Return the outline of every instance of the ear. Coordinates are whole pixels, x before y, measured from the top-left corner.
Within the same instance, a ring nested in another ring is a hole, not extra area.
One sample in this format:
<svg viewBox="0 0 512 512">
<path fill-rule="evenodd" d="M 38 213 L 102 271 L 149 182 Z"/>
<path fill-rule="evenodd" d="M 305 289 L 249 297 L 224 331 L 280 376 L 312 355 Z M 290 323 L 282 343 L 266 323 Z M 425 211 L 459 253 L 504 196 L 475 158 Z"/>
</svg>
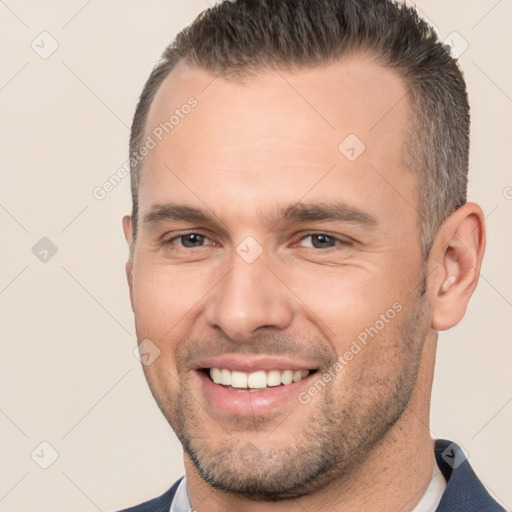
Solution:
<svg viewBox="0 0 512 512">
<path fill-rule="evenodd" d="M 449 216 L 439 230 L 433 245 L 429 259 L 429 287 L 431 296 L 432 326 L 436 331 L 441 331 L 451 328 L 461 321 L 464 315 L 469 301 L 476 287 L 478 280 L 485 248 L 485 233 L 484 216 L 480 207 L 473 203 L 466 203 Z"/>
<path fill-rule="evenodd" d="M 130 298 L 130 302 L 133 311 L 133 302 L 132 279 L 133 265 L 132 242 L 132 221 L 130 215 L 125 215 L 122 220 L 122 223 L 125 239 L 129 247 L 130 253 L 129 258 L 125 266 L 125 270 L 127 281 L 129 286 Z"/>
</svg>

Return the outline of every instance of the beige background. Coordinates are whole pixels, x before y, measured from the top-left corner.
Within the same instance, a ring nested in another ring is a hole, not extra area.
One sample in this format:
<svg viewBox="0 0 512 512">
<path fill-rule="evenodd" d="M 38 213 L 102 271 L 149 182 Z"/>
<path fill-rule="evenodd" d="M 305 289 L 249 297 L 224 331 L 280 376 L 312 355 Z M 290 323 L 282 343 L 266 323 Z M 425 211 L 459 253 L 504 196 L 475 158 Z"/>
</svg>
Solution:
<svg viewBox="0 0 512 512">
<path fill-rule="evenodd" d="M 129 127 L 138 95 L 157 57 L 173 36 L 209 4 L 204 0 L 101 1 L 97 0 L 50 1 L 2 0 L 0 4 L 0 154 L 0 227 L 2 235 L 0 270 L 0 299 L 2 346 L 0 362 L 0 429 L 1 443 L 0 511 L 106 511 L 128 506 L 163 492 L 183 471 L 180 446 L 153 401 L 133 352 L 136 343 L 123 266 L 127 253 L 121 231 L 120 218 L 131 209 L 128 178 L 99 202 L 91 193 L 126 161 Z M 487 216 L 488 248 L 481 281 L 463 323 L 441 337 L 433 400 L 432 435 L 459 441 L 468 452 L 470 461 L 489 490 L 509 510 L 512 506 L 512 371 L 512 274 L 511 270 L 512 182 L 510 151 L 512 120 L 512 86 L 510 65 L 512 0 L 423 0 L 417 6 L 460 49 L 470 44 L 460 58 L 469 85 L 473 118 L 470 198 L 481 204 Z M 44 264 L 31 249 L 43 237 L 48 237 L 59 251 Z M 46 30 L 60 46 L 45 60 L 31 48 L 32 40 L 40 53 L 52 49 L 51 36 L 38 36 Z M 52 449 L 39 443 L 48 441 L 59 456 L 47 470 L 38 465 L 51 462 Z"/>
</svg>

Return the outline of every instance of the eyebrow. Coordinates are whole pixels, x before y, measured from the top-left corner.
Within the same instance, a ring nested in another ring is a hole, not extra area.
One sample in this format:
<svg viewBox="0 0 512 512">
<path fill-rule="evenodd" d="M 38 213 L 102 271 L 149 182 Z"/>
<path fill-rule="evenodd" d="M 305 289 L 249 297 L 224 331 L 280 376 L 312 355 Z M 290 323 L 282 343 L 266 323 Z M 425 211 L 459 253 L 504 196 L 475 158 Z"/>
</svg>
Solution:
<svg viewBox="0 0 512 512">
<path fill-rule="evenodd" d="M 298 203 L 286 208 L 282 211 L 272 215 L 273 219 L 276 223 L 282 220 L 287 221 L 303 222 L 314 221 L 335 221 L 355 224 L 370 228 L 377 227 L 377 220 L 369 214 L 357 208 L 353 207 L 341 202 L 342 203 Z"/>
<path fill-rule="evenodd" d="M 185 205 L 173 204 L 155 204 L 150 209 L 143 217 L 143 223 L 149 225 L 156 225 L 168 221 L 208 222 L 212 222 L 213 216 L 204 210 L 198 208 Z"/>
<path fill-rule="evenodd" d="M 377 220 L 369 214 L 357 208 L 348 205 L 342 202 L 336 203 L 299 203 L 286 207 L 281 207 L 270 213 L 261 214 L 260 217 L 273 225 L 285 222 L 300 222 L 333 221 L 355 224 L 369 229 L 377 227 Z M 213 224 L 218 223 L 218 219 L 210 211 L 203 209 L 186 205 L 170 203 L 153 205 L 143 218 L 143 224 L 152 226 L 171 221 L 196 222 Z"/>
</svg>

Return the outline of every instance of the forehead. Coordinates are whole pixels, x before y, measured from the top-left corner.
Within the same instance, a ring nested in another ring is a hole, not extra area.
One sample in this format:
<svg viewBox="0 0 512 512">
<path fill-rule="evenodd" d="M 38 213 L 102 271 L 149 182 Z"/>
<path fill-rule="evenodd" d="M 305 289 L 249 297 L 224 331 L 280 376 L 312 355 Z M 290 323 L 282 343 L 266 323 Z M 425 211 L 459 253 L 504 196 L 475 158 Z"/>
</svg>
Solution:
<svg viewBox="0 0 512 512">
<path fill-rule="evenodd" d="M 383 203 L 396 198 L 393 194 L 405 195 L 414 203 L 414 179 L 403 163 L 403 149 L 409 124 L 410 111 L 405 84 L 400 76 L 368 57 L 358 55 L 326 66 L 299 70 L 266 69 L 243 81 L 223 77 L 180 62 L 160 87 L 150 108 L 145 133 L 155 139 L 156 145 L 144 161 L 139 198 L 140 209 L 169 200 L 170 195 L 185 197 L 193 202 L 218 203 L 224 193 L 232 198 L 231 205 L 235 213 L 242 190 L 245 205 L 256 203 L 260 210 L 266 200 L 274 206 L 275 201 L 295 202 L 305 193 L 317 200 L 337 191 L 359 196 L 360 203 L 364 196 L 374 196 L 377 182 L 388 189 L 380 199 Z"/>
<path fill-rule="evenodd" d="M 217 114 L 219 121 L 226 116 L 229 122 L 218 135 L 224 139 L 223 133 L 231 129 L 228 134 L 241 136 L 239 127 L 251 127 L 251 136 L 256 135 L 259 128 L 260 136 L 282 134 L 304 128 L 303 136 L 311 137 L 310 129 L 321 130 L 323 135 L 329 134 L 335 142 L 349 129 L 368 140 L 373 136 L 381 140 L 385 137 L 391 124 L 395 129 L 407 121 L 409 110 L 406 87 L 402 78 L 394 71 L 383 66 L 370 56 L 356 54 L 329 65 L 291 71 L 272 67 L 242 78 L 226 78 L 216 73 L 180 62 L 173 69 L 157 92 L 149 112 L 146 127 L 148 131 L 169 119 L 173 112 L 183 106 L 192 95 L 196 99 L 199 107 L 194 113 L 210 114 L 212 118 Z M 293 117 L 294 128 L 287 122 Z M 204 125 L 206 115 L 199 122 Z M 283 124 L 287 131 L 282 132 Z M 193 119 L 186 124 L 195 123 Z"/>
</svg>

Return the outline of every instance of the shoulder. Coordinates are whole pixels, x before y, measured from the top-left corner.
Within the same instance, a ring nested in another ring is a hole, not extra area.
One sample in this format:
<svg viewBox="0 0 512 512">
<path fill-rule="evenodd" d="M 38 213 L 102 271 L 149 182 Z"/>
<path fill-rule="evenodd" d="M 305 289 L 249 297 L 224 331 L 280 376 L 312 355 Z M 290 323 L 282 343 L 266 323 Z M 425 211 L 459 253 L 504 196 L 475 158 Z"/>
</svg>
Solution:
<svg viewBox="0 0 512 512">
<path fill-rule="evenodd" d="M 140 504 L 118 512 L 169 512 L 171 504 L 177 489 L 182 479 L 181 479 L 174 483 L 172 487 L 162 495 L 149 501 Z"/>
<path fill-rule="evenodd" d="M 450 441 L 440 439 L 435 442 L 435 455 L 437 463 L 447 482 L 446 489 L 436 512 L 506 512 L 503 508 L 493 499 L 475 474 L 462 450 L 457 444 Z"/>
</svg>

